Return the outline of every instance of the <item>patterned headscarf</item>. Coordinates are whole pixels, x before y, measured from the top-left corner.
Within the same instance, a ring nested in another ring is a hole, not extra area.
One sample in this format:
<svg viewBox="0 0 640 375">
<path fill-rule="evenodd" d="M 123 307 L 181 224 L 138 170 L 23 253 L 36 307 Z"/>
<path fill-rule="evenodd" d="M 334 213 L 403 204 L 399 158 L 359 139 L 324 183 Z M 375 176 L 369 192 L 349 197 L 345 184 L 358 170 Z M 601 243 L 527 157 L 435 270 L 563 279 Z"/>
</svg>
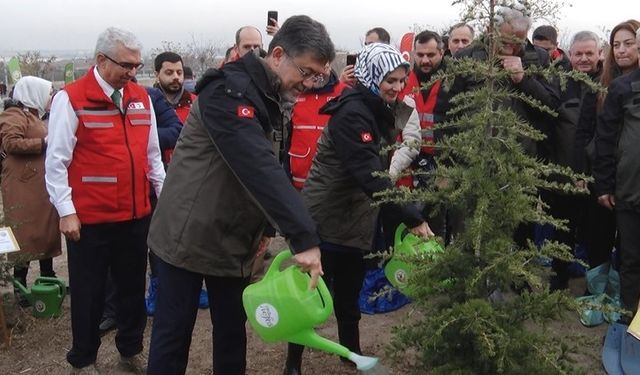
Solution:
<svg viewBox="0 0 640 375">
<path fill-rule="evenodd" d="M 404 60 L 400 52 L 395 48 L 389 45 L 380 43 L 373 43 L 364 47 L 358 55 L 355 65 L 354 73 L 359 82 L 370 89 L 374 94 L 379 95 L 379 86 L 385 76 L 399 67 L 404 66 L 407 70 L 410 69 L 410 63 Z"/>
<path fill-rule="evenodd" d="M 52 82 L 33 76 L 24 76 L 16 84 L 14 88 L 13 99 L 22 103 L 26 107 L 36 109 L 41 118 L 45 113 L 45 107 L 47 106 L 52 86 Z"/>
</svg>

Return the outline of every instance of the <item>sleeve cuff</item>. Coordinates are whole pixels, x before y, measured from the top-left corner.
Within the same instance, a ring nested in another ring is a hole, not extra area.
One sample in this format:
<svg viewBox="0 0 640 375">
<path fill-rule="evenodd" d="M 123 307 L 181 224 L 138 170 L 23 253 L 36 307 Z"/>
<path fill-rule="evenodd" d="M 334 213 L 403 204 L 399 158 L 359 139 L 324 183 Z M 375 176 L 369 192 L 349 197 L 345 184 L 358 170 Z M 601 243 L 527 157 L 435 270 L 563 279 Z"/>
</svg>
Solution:
<svg viewBox="0 0 640 375">
<path fill-rule="evenodd" d="M 69 201 L 68 202 L 64 202 L 57 204 L 56 205 L 56 210 L 58 211 L 59 217 L 63 218 L 62 217 L 77 213 L 76 212 L 75 207 L 74 208 L 73 202 Z"/>
<path fill-rule="evenodd" d="M 319 238 L 316 234 L 312 234 L 301 238 L 297 238 L 287 239 L 290 245 L 291 251 L 295 254 L 297 254 L 315 246 L 319 246 L 320 242 Z"/>
</svg>

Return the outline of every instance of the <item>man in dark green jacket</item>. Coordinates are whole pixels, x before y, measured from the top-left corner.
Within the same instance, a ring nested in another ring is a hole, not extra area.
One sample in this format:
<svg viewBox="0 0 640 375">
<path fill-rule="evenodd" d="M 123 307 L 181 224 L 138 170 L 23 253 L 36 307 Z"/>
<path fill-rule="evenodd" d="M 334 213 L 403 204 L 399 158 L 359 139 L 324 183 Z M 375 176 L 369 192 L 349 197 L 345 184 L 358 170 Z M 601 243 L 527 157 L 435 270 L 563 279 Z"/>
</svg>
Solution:
<svg viewBox="0 0 640 375">
<path fill-rule="evenodd" d="M 214 329 L 213 372 L 217 374 L 244 374 L 246 363 L 245 314 L 242 305 L 242 292 L 249 280 L 253 259 L 266 249 L 274 230 L 264 231 L 269 227 L 277 229 L 288 241 L 296 262 L 305 271 L 311 272 L 313 288 L 322 272 L 316 227 L 304 205 L 275 156 L 272 145 L 274 129 L 281 128 L 282 115 L 281 100 L 290 100 L 323 79 L 329 63 L 335 56 L 334 47 L 323 25 L 305 16 L 296 16 L 288 19 L 274 37 L 264 60 L 251 53 L 234 63 L 226 64 L 222 70 L 209 71 L 196 86 L 198 96 L 176 147 L 163 193 L 160 197 L 151 225 L 148 243 L 150 248 L 160 259 L 158 267 L 159 290 L 149 358 L 149 374 L 182 374 L 186 370 L 190 342 L 197 311 L 199 291 L 203 278 L 207 286 Z"/>
</svg>

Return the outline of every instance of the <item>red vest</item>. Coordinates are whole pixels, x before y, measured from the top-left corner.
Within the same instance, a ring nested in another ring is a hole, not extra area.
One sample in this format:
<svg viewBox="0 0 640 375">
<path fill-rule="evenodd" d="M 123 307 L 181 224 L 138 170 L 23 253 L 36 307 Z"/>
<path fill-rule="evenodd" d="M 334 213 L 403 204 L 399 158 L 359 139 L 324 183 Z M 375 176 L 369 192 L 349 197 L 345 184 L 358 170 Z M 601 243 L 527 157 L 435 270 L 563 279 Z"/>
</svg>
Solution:
<svg viewBox="0 0 640 375">
<path fill-rule="evenodd" d="M 294 106 L 292 114 L 291 145 L 289 150 L 290 162 L 290 168 L 293 184 L 297 189 L 301 190 L 308 175 L 314 157 L 317 149 L 317 142 L 324 128 L 328 123 L 330 115 L 319 114 L 320 108 L 333 98 L 339 96 L 343 89 L 349 86 L 339 81 L 334 87 L 332 91 L 324 93 L 304 93 L 298 97 Z"/>
<path fill-rule="evenodd" d="M 414 71 L 412 70 L 408 78 L 407 83 L 402 93 L 401 97 L 408 96 L 414 99 L 416 104 L 416 109 L 420 118 L 420 124 L 423 142 L 426 142 L 430 144 L 434 143 L 433 131 L 434 117 L 434 111 L 437 99 L 437 97 L 441 87 L 441 81 L 438 81 L 430 88 L 428 97 L 424 98 L 421 88 L 421 84 L 418 80 Z M 432 147 L 423 146 L 421 150 L 422 152 L 433 155 L 434 151 Z"/>
<path fill-rule="evenodd" d="M 176 113 L 180 120 L 183 125 L 185 124 L 187 118 L 192 106 L 192 104 L 195 100 L 197 96 L 196 95 L 185 90 L 184 94 L 175 109 Z"/>
<path fill-rule="evenodd" d="M 72 107 L 79 121 L 75 135 L 78 139 L 73 152 L 73 159 L 68 168 L 68 177 L 69 185 L 72 189 L 72 200 L 82 224 L 93 224 L 125 221 L 143 217 L 151 213 L 149 198 L 150 185 L 147 176 L 149 169 L 147 150 L 151 123 L 149 98 L 146 89 L 130 81 L 124 88 L 122 102 L 124 115 L 105 94 L 95 78 L 92 68 L 86 75 L 65 87 Z"/>
<path fill-rule="evenodd" d="M 196 95 L 185 90 L 181 99 L 177 105 L 175 111 L 179 119 L 183 126 L 186 122 L 186 120 L 190 112 L 192 105 L 195 100 L 197 96 Z M 174 151 L 173 147 L 169 149 L 165 149 L 163 153 L 163 160 L 168 164 L 172 157 Z"/>
</svg>

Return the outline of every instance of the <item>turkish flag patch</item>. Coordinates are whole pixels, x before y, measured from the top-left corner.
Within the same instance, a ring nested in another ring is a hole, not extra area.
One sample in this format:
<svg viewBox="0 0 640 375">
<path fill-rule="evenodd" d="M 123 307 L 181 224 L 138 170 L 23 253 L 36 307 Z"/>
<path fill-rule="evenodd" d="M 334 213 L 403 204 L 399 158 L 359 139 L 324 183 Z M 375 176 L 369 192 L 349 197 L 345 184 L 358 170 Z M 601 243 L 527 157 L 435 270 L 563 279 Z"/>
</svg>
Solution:
<svg viewBox="0 0 640 375">
<path fill-rule="evenodd" d="M 360 133 L 361 141 L 364 143 L 369 143 L 373 141 L 373 137 L 371 133 L 369 132 L 362 132 Z"/>
<path fill-rule="evenodd" d="M 237 107 L 237 115 L 238 117 L 247 118 L 254 118 L 255 116 L 255 112 L 254 107 L 241 105 Z"/>
</svg>

